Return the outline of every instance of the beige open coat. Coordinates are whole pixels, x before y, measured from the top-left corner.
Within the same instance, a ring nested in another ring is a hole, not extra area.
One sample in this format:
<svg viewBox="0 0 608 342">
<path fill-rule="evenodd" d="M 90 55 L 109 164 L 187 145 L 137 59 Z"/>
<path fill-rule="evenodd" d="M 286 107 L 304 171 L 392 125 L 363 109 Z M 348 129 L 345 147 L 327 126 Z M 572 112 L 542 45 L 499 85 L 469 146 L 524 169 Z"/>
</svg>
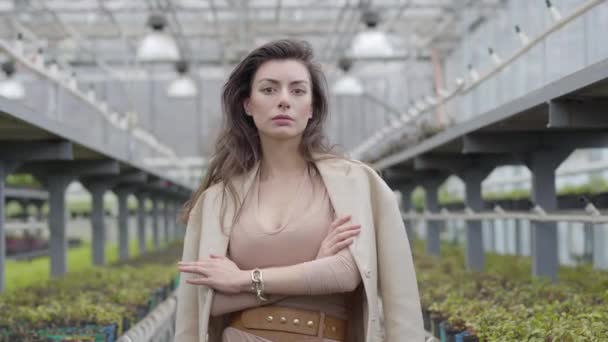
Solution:
<svg viewBox="0 0 608 342">
<path fill-rule="evenodd" d="M 419 297 L 413 263 L 405 229 L 395 197 L 392 191 L 374 170 L 359 162 L 337 158 L 314 157 L 337 216 L 352 215 L 352 222 L 361 225 L 361 232 L 350 247 L 351 252 L 361 274 L 362 282 L 349 301 L 349 323 L 348 342 L 387 342 L 424 341 L 424 334 Z M 225 317 L 210 317 L 214 291 L 208 287 L 185 284 L 185 280 L 193 275 L 184 273 L 179 285 L 175 342 L 220 342 L 223 329 L 227 323 Z M 222 232 L 220 221 L 221 185 L 215 185 L 204 191 L 191 212 L 187 228 L 184 245 L 183 260 L 192 261 L 207 257 L 212 253 L 225 255 L 230 237 Z M 241 199 L 247 194 L 258 166 L 235 182 Z M 224 224 L 229 228 L 235 210 L 229 206 Z"/>
</svg>

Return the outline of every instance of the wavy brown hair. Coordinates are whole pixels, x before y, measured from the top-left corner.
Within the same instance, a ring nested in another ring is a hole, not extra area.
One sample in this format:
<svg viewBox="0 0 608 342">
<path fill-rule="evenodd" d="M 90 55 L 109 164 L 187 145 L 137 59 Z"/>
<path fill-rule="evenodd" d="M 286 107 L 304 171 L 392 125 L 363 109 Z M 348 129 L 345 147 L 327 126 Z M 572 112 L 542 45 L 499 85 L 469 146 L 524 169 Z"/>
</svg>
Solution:
<svg viewBox="0 0 608 342">
<path fill-rule="evenodd" d="M 324 131 L 324 125 L 328 116 L 327 81 L 318 64 L 313 61 L 313 50 L 307 42 L 287 39 L 283 39 L 270 42 L 250 52 L 234 69 L 223 87 L 222 98 L 223 122 L 221 131 L 215 144 L 215 149 L 210 161 L 207 173 L 201 185 L 182 209 L 181 220 L 186 224 L 191 211 L 198 199 L 206 189 L 218 183 L 223 184 L 221 218 L 223 223 L 226 210 L 226 197 L 228 193 L 238 213 L 241 203 L 233 183 L 234 178 L 250 171 L 262 157 L 262 151 L 258 131 L 252 118 L 245 114 L 244 101 L 251 96 L 251 87 L 255 74 L 261 65 L 272 60 L 297 60 L 307 68 L 311 80 L 313 113 L 303 133 L 299 151 L 308 163 L 313 165 L 313 153 L 331 153 L 332 149 L 328 144 Z M 233 223 L 238 219 L 238 214 L 234 218 Z"/>
</svg>

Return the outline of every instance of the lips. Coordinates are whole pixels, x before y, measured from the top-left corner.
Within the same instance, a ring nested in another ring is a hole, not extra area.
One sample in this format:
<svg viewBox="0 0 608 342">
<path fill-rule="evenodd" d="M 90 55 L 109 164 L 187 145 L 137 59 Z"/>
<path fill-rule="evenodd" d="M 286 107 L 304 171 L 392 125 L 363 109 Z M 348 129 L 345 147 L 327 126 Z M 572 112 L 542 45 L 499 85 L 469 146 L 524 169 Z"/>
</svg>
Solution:
<svg viewBox="0 0 608 342">
<path fill-rule="evenodd" d="M 289 117 L 291 116 L 285 115 L 277 115 L 272 118 L 272 120 L 288 120 L 293 121 L 293 118 Z"/>
</svg>

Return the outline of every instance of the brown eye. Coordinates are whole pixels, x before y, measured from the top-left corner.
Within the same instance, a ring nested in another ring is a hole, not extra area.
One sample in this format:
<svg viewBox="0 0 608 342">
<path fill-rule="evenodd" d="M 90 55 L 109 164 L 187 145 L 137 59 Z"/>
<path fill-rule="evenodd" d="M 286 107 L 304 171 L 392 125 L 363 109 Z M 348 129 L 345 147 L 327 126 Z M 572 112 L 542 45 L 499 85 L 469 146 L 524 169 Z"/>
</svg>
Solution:
<svg viewBox="0 0 608 342">
<path fill-rule="evenodd" d="M 266 87 L 261 89 L 263 93 L 267 94 L 271 94 L 273 92 L 273 88 L 271 87 Z"/>
<path fill-rule="evenodd" d="M 302 95 L 306 94 L 306 91 L 303 89 L 294 89 L 294 93 L 297 95 Z"/>
</svg>

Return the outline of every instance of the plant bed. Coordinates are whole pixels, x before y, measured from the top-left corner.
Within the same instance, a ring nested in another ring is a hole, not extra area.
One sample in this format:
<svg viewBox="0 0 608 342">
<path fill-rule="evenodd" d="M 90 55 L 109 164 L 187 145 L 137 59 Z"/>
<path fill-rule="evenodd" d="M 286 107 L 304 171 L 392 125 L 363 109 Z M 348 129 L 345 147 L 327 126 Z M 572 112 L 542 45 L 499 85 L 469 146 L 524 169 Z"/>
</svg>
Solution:
<svg viewBox="0 0 608 342">
<path fill-rule="evenodd" d="M 470 333 L 470 332 L 465 330 L 465 331 L 459 333 L 455 335 L 455 342 L 479 342 L 479 340 L 475 335 Z"/>
<path fill-rule="evenodd" d="M 530 257 L 508 256 L 487 253 L 486 271 L 473 273 L 466 270 L 464 260 L 464 249 L 446 244 L 442 245 L 442 258 L 424 255 L 424 245 L 415 240 L 412 248 L 422 307 L 431 312 L 431 331 L 437 337 L 436 328 L 449 325 L 454 332 L 443 331 L 444 339 L 448 340 L 452 333 L 454 340 L 473 341 L 603 341 L 608 334 L 608 327 L 605 323 L 608 317 L 608 272 L 594 271 L 590 265 L 575 268 L 561 267 L 559 271 L 559 284 L 531 277 Z M 439 317 L 444 319 L 438 325 Z"/>
<path fill-rule="evenodd" d="M 449 322 L 449 321 L 446 320 L 440 323 L 440 334 L 441 342 L 455 342 L 455 336 L 461 332 L 462 332 L 462 329 L 458 329 L 451 326 Z"/>
<path fill-rule="evenodd" d="M 181 246 L 174 246 L 172 250 L 161 251 L 155 255 L 148 255 L 132 262 L 138 266 L 136 267 L 123 263 L 109 267 L 95 268 L 87 271 L 67 274 L 66 276 L 32 286 L 11 291 L 0 296 L 0 328 L 0 341 L 114 341 L 129 328 L 145 317 L 152 308 L 168 296 L 175 281 L 177 272 L 175 262 L 181 252 Z M 146 264 L 145 260 L 155 260 L 154 264 Z"/>
</svg>

